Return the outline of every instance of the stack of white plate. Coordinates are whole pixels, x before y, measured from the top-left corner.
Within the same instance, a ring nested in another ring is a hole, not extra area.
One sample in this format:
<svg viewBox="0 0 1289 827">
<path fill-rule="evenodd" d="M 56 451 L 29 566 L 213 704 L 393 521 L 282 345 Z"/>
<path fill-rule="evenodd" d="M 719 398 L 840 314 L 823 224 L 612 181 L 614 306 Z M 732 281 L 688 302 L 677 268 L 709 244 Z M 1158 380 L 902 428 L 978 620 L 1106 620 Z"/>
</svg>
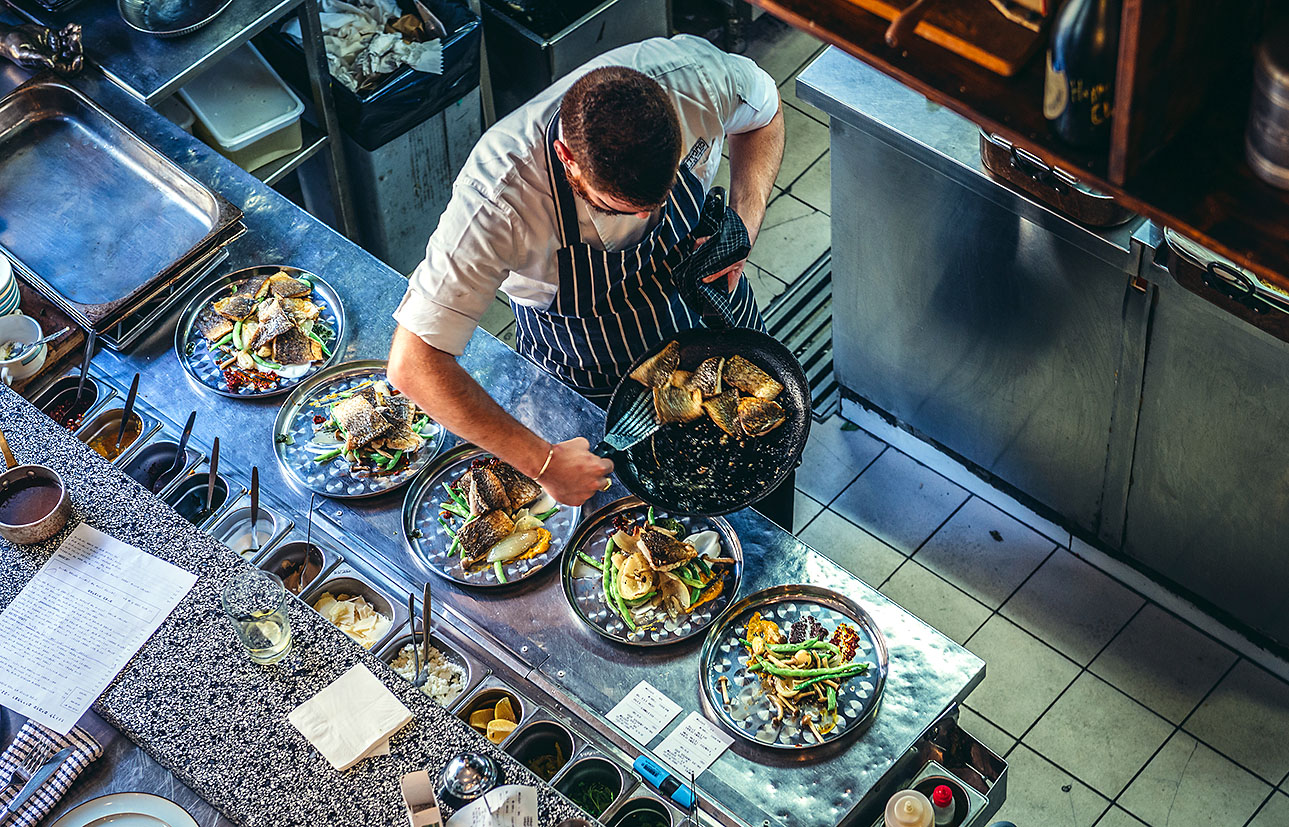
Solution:
<svg viewBox="0 0 1289 827">
<path fill-rule="evenodd" d="M 13 271 L 12 265 L 7 257 L 0 255 L 0 316 L 8 315 L 19 312 L 20 296 L 18 281 Z"/>
</svg>

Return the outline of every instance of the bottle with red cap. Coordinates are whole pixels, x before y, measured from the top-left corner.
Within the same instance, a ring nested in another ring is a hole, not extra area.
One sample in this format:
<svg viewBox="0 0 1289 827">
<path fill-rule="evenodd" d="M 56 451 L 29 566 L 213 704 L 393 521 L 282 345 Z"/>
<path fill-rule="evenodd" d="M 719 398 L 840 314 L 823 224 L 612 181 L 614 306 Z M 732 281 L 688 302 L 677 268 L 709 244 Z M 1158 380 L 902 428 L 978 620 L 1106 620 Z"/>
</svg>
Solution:
<svg viewBox="0 0 1289 827">
<path fill-rule="evenodd" d="M 947 785 L 942 784 L 935 787 L 932 793 L 931 800 L 933 808 L 935 827 L 944 827 L 953 823 L 956 812 L 956 805 L 952 789 Z"/>
</svg>

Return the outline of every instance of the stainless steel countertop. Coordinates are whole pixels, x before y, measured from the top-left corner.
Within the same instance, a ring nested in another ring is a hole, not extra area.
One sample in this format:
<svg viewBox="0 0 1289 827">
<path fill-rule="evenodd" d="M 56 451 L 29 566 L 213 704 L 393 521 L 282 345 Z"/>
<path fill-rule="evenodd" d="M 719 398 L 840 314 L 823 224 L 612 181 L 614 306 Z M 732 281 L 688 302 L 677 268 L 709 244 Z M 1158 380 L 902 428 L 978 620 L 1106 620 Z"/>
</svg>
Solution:
<svg viewBox="0 0 1289 827">
<path fill-rule="evenodd" d="M 804 765 L 740 745 L 726 753 L 698 781 L 705 800 L 719 802 L 744 824 L 835 824 L 938 718 L 983 679 L 983 662 L 754 512 L 747 510 L 730 516 L 748 558 L 742 593 L 784 582 L 812 582 L 838 589 L 865 606 L 881 626 L 890 649 L 890 671 L 883 704 L 872 727 L 842 752 L 819 757 Z M 390 313 L 405 290 L 403 278 L 101 77 L 92 73 L 75 83 L 92 98 L 197 178 L 243 209 L 248 233 L 233 244 L 223 271 L 264 263 L 295 265 L 323 275 L 346 297 L 349 328 L 343 359 L 384 358 L 395 325 Z M 511 650 L 533 670 L 532 675 L 595 722 L 640 679 L 647 677 L 688 711 L 700 709 L 697 681 L 700 640 L 661 652 L 619 648 L 582 628 L 566 604 L 553 566 L 547 573 L 508 591 L 468 591 L 434 579 L 436 606 Z M 221 435 L 224 471 L 247 478 L 251 464 L 259 465 L 261 483 L 301 515 L 307 509 L 308 495 L 289 487 L 273 458 L 272 425 L 279 401 L 232 401 L 202 392 L 187 381 L 173 352 L 173 321 L 142 340 L 126 355 L 103 352 L 94 360 L 97 369 L 126 382 L 135 371 L 141 372 L 140 397 L 180 422 L 190 409 L 198 412 L 195 437 L 202 445 Z M 552 441 L 578 435 L 599 438 L 603 413 L 484 332 L 478 330 L 461 362 L 506 409 Z M 359 536 L 382 555 L 376 567 L 417 590 L 427 577 L 406 552 L 401 530 L 403 491 L 370 500 L 322 503 L 319 507 L 347 533 Z M 617 485 L 587 504 L 588 511 L 626 493 Z M 13 73 L 0 73 L 1 88 Z"/>
<path fill-rule="evenodd" d="M 210 23 L 196 32 L 182 37 L 162 39 L 131 29 L 120 17 L 114 0 L 84 0 L 70 9 L 55 13 L 44 10 L 32 0 L 8 0 L 25 17 L 55 28 L 73 21 L 84 25 L 83 42 L 86 54 L 109 77 L 147 103 L 155 105 L 286 13 L 299 6 L 302 0 L 235 0 Z"/>
<path fill-rule="evenodd" d="M 978 125 L 930 100 L 858 59 L 833 46 L 827 49 L 797 76 L 797 95 L 844 125 L 866 131 L 947 176 L 1114 265 L 1128 269 L 1136 262 L 1129 239 L 1145 219 L 1137 218 L 1119 226 L 1102 229 L 1084 227 L 992 177 L 980 161 Z M 834 226 L 844 218 L 844 213 L 834 213 Z M 839 140 L 837 125 L 833 126 L 833 141 Z"/>
</svg>

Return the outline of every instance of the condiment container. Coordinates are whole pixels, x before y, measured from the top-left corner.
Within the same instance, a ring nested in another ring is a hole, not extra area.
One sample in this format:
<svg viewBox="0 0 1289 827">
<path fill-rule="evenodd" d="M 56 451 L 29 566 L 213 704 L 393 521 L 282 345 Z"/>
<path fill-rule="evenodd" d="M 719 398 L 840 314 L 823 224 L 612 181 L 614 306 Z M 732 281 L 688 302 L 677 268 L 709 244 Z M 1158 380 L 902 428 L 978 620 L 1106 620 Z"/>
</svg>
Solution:
<svg viewBox="0 0 1289 827">
<path fill-rule="evenodd" d="M 32 544 L 42 542 L 57 534 L 64 527 L 71 513 L 70 504 L 66 489 L 59 475 L 51 469 L 40 465 L 17 465 L 0 474 L 0 537 L 16 544 Z"/>
<path fill-rule="evenodd" d="M 1265 182 L 1279 188 L 1289 189 L 1289 24 L 1282 23 L 1271 30 L 1260 43 L 1255 60 L 1253 93 L 1245 139 L 1246 158 L 1255 174 Z"/>
<path fill-rule="evenodd" d="M 888 802 L 884 816 L 885 827 L 934 827 L 934 809 L 929 799 L 923 794 L 915 790 L 907 789 L 895 793 Z"/>
<path fill-rule="evenodd" d="M 179 90 L 178 94 L 191 110 L 196 119 L 194 134 L 245 170 L 252 170 L 300 150 L 302 143 L 300 120 L 304 105 L 291 89 L 287 86 L 253 46 L 246 44 Z"/>
</svg>

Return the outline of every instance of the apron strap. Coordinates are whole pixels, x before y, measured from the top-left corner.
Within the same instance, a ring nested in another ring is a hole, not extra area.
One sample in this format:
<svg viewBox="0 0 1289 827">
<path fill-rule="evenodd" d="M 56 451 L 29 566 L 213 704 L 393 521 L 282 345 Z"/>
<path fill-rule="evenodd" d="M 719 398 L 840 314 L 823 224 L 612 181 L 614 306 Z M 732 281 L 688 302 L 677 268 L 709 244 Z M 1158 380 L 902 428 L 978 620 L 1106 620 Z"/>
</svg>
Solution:
<svg viewBox="0 0 1289 827">
<path fill-rule="evenodd" d="M 555 202 L 557 223 L 559 227 L 561 247 L 565 247 L 582 242 L 577 216 L 575 196 L 567 179 L 564 166 L 555 151 L 554 143 L 558 135 L 559 118 L 560 112 L 558 108 L 548 123 L 546 130 L 546 151 L 549 179 Z"/>
</svg>

